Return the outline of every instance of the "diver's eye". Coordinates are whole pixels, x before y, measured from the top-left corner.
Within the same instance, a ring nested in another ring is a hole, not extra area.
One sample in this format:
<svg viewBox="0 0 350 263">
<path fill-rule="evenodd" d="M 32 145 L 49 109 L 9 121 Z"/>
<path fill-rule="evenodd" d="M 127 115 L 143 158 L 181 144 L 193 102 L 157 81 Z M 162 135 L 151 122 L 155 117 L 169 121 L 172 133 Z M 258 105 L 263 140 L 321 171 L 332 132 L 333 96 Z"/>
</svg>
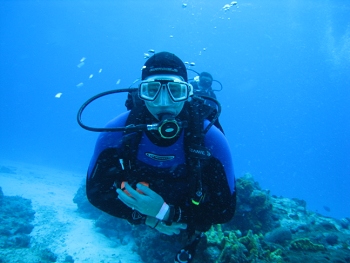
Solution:
<svg viewBox="0 0 350 263">
<path fill-rule="evenodd" d="M 187 98 L 187 85 L 179 83 L 173 82 L 169 82 L 171 83 L 168 83 L 169 90 L 174 100 L 183 100 Z"/>
<path fill-rule="evenodd" d="M 153 98 L 154 97 L 155 97 L 160 87 L 160 83 L 156 82 L 152 82 L 148 84 L 148 88 L 147 90 L 148 96 Z"/>
</svg>

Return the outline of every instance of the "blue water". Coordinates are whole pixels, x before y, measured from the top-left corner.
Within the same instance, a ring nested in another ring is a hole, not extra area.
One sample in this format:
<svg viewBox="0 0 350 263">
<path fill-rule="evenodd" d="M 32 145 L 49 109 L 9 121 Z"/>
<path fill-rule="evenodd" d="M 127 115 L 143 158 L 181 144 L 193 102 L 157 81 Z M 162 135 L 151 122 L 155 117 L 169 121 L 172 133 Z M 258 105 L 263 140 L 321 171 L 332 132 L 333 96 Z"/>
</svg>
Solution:
<svg viewBox="0 0 350 263">
<path fill-rule="evenodd" d="M 185 61 L 195 63 L 194 70 L 208 71 L 223 84 L 224 89 L 216 94 L 224 107 L 221 120 L 232 149 L 236 175 L 241 176 L 247 172 L 251 173 L 264 189 L 270 189 L 272 194 L 307 200 L 308 208 L 322 214 L 338 218 L 350 216 L 350 120 L 350 52 L 350 3 L 346 1 L 289 0 L 241 1 L 226 12 L 222 8 L 228 1 L 195 0 L 131 1 L 52 1 L 42 0 L 30 1 L 0 0 L 0 159 L 22 161 L 85 173 L 93 150 L 97 134 L 81 129 L 76 122 L 76 113 L 82 103 L 90 97 L 102 91 L 128 87 L 140 75 L 145 53 L 150 49 L 173 52 Z M 87 110 L 84 120 L 90 124 L 102 126 L 110 119 L 124 110 L 124 95 L 104 99 Z M 77 67 L 82 57 L 86 58 L 82 67 Z M 62 93 L 61 98 L 55 98 L 56 93 Z"/>
</svg>

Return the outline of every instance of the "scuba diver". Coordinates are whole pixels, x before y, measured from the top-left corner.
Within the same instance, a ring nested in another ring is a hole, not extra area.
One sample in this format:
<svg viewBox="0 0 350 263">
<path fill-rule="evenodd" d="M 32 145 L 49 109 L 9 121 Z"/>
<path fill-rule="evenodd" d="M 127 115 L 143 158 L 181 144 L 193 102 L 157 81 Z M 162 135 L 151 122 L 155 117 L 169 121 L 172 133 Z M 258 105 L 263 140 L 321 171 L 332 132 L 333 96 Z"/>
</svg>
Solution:
<svg viewBox="0 0 350 263">
<path fill-rule="evenodd" d="M 223 88 L 222 87 L 221 83 L 213 79 L 212 75 L 210 73 L 206 72 L 199 73 L 191 69 L 191 71 L 193 71 L 198 74 L 190 83 L 193 86 L 194 90 L 194 95 L 201 97 L 202 96 L 208 96 L 212 98 L 216 99 L 216 96 L 212 87 L 213 80 L 219 83 L 221 87 L 221 89 L 215 91 L 219 91 Z M 207 99 L 204 103 L 214 108 L 218 107 L 217 106 L 215 102 Z"/>
<path fill-rule="evenodd" d="M 95 131 L 102 131 L 97 140 L 94 152 L 88 168 L 86 184 L 86 194 L 91 204 L 110 215 L 124 219 L 134 225 L 145 224 L 159 232 L 169 235 L 179 234 L 182 230 L 188 232 L 188 241 L 175 257 L 174 262 L 191 262 L 195 253 L 196 247 L 204 233 L 213 225 L 225 223 L 231 220 L 234 215 L 236 203 L 236 192 L 235 179 L 230 149 L 218 120 L 221 109 L 220 104 L 214 99 L 207 96 L 200 97 L 194 96 L 193 86 L 188 83 L 187 69 L 182 61 L 172 53 L 162 52 L 155 54 L 146 61 L 142 70 L 142 80 L 137 89 L 132 90 L 128 89 L 122 90 L 130 93 L 126 105 L 129 110 L 121 114 L 109 122 L 105 128 L 96 129 L 83 125 L 80 120 L 82 111 L 88 103 L 84 104 L 78 114 L 78 122 L 84 128 Z M 129 102 L 136 93 L 139 99 L 137 103 Z M 215 109 L 206 105 L 205 101 L 216 103 Z M 89 102 L 108 93 L 91 98 Z"/>
<path fill-rule="evenodd" d="M 191 83 L 194 88 L 194 94 L 198 96 L 204 95 L 212 97 L 216 99 L 216 96 L 213 91 L 212 86 L 213 78 L 211 74 L 207 72 L 203 72 L 199 74 L 199 76 L 194 79 Z"/>
</svg>

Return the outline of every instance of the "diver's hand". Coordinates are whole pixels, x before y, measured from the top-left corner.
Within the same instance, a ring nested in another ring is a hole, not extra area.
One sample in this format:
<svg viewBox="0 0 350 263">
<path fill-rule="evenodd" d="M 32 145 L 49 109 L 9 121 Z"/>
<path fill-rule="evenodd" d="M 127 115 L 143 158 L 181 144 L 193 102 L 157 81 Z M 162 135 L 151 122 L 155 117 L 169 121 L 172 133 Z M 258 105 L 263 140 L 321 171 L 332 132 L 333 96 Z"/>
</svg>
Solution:
<svg viewBox="0 0 350 263">
<path fill-rule="evenodd" d="M 143 194 L 139 192 L 134 189 L 127 183 L 125 183 L 125 188 L 130 194 L 130 196 L 120 189 L 117 189 L 118 197 L 123 203 L 129 207 L 138 211 L 142 214 L 149 216 L 154 217 L 158 214 L 164 202 L 163 198 L 158 194 L 146 186 L 139 183 L 137 185 L 137 189 L 143 192 Z"/>
<path fill-rule="evenodd" d="M 160 232 L 167 235 L 179 234 L 180 232 L 180 230 L 185 229 L 187 228 L 187 224 L 183 223 L 178 223 L 174 222 L 169 226 L 164 223 L 165 222 L 160 221 L 156 218 L 148 216 L 147 216 L 145 224 L 151 227 L 152 228 L 154 228 Z"/>
</svg>

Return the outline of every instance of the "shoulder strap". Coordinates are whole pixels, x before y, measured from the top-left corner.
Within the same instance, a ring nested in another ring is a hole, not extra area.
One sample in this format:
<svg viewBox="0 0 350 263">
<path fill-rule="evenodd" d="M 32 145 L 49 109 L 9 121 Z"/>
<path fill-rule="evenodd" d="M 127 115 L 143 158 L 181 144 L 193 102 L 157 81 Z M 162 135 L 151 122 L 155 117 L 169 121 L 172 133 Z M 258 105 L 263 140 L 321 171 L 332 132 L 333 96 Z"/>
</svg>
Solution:
<svg viewBox="0 0 350 263">
<path fill-rule="evenodd" d="M 135 163 L 138 150 L 138 146 L 142 136 L 142 132 L 136 132 L 124 131 L 122 141 L 124 151 L 123 152 L 123 157 L 126 161 L 130 163 L 130 165 Z M 125 126 L 136 125 L 141 123 L 144 118 L 144 105 L 141 106 L 133 107 L 132 108 L 127 119 Z"/>
<path fill-rule="evenodd" d="M 195 182 L 191 183 L 192 189 L 192 204 L 197 206 L 200 204 L 204 197 L 202 182 L 202 169 L 203 161 L 211 157 L 210 151 L 205 147 L 204 143 L 205 135 L 203 131 L 204 121 L 208 116 L 213 109 L 210 107 L 206 108 L 206 106 L 203 99 L 194 96 L 192 100 L 189 104 L 189 126 L 185 134 L 185 141 L 186 163 L 187 169 L 193 177 Z M 210 111 L 207 110 L 210 108 Z"/>
</svg>

